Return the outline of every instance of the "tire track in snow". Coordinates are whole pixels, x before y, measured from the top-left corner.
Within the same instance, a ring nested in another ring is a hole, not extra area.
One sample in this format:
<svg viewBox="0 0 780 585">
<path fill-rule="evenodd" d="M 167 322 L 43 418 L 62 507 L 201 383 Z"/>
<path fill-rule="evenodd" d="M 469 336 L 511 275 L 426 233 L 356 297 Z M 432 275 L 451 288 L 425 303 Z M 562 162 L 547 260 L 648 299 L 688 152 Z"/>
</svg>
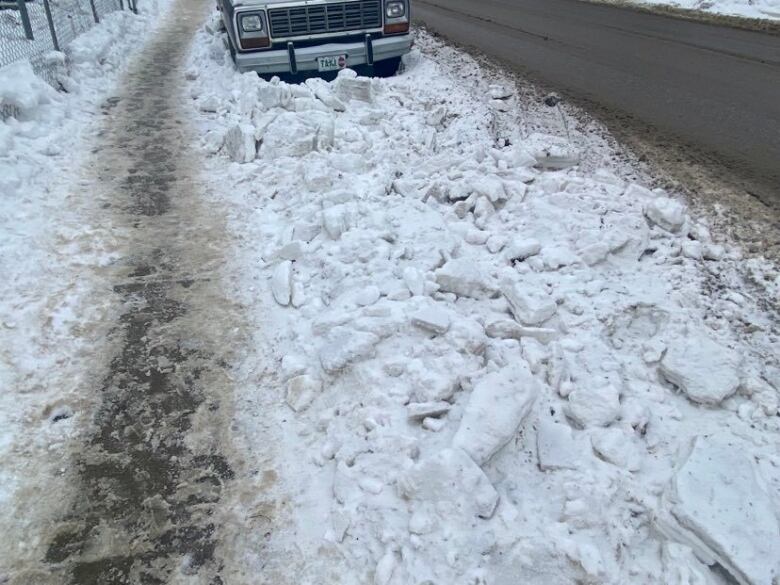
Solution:
<svg viewBox="0 0 780 585">
<path fill-rule="evenodd" d="M 207 0 L 179 0 L 126 75 L 120 94 L 107 102 L 105 127 L 91 165 L 100 189 L 111 196 L 105 220 L 113 224 L 122 242 L 122 257 L 112 274 L 113 290 L 124 310 L 116 329 L 120 347 L 98 392 L 100 402 L 85 441 L 74 457 L 77 487 L 68 511 L 53 530 L 45 558 L 56 581 L 80 585 L 126 583 L 145 585 L 179 582 L 209 585 L 223 584 L 222 565 L 218 557 L 219 501 L 234 475 L 226 438 L 230 421 L 231 389 L 228 367 L 241 330 L 237 312 L 222 294 L 217 274 L 223 262 L 224 227 L 219 214 L 199 200 L 198 170 L 182 108 L 183 62 L 196 29 L 210 4 Z"/>
</svg>

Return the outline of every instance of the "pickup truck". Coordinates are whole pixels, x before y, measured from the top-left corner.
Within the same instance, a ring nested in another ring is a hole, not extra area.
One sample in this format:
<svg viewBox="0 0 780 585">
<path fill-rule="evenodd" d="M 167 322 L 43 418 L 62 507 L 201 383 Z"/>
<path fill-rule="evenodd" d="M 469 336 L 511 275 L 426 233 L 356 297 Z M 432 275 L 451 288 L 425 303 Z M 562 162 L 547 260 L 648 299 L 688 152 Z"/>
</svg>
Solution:
<svg viewBox="0 0 780 585">
<path fill-rule="evenodd" d="M 410 32 L 410 0 L 217 0 L 227 34 L 226 41 L 238 69 L 243 72 L 254 71 L 262 75 L 307 72 L 327 72 L 360 65 L 372 65 L 376 76 L 390 76 L 396 72 L 402 56 L 410 51 L 412 43 Z"/>
</svg>

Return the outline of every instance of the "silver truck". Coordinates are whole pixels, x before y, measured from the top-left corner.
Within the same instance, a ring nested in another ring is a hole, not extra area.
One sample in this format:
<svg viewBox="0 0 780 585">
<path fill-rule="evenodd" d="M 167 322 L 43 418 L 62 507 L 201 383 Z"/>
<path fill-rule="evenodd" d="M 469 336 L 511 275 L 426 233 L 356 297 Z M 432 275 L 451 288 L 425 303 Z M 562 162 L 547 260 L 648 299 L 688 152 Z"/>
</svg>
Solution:
<svg viewBox="0 0 780 585">
<path fill-rule="evenodd" d="M 216 0 L 227 31 L 226 39 L 237 68 L 243 72 L 254 71 L 262 75 L 271 74 L 307 72 L 327 72 L 360 65 L 372 65 L 376 75 L 383 76 L 393 75 L 399 67 L 401 56 L 409 52 L 412 44 L 410 32 L 410 0 Z"/>
</svg>

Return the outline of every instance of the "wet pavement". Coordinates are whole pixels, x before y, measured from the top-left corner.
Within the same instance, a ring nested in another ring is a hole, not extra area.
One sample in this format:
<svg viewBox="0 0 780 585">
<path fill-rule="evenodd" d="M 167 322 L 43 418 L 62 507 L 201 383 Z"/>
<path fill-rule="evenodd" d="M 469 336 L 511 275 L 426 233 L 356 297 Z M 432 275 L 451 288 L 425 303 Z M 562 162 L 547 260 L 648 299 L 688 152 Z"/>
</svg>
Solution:
<svg viewBox="0 0 780 585">
<path fill-rule="evenodd" d="M 225 244 L 224 226 L 218 210 L 209 208 L 200 195 L 197 151 L 186 122 L 183 66 L 194 33 L 212 5 L 209 0 L 177 0 L 155 35 L 132 63 L 119 92 L 104 105 L 104 127 L 88 171 L 96 174 L 101 198 L 110 200 L 104 211 L 121 244 L 121 257 L 112 270 L 110 294 L 123 307 L 113 335 L 118 350 L 109 364 L 96 364 L 96 370 L 108 371 L 96 392 L 96 413 L 73 457 L 75 494 L 54 526 L 45 557 L 54 582 L 83 585 L 188 583 L 210 585 L 224 584 L 219 549 L 219 502 L 233 475 L 228 432 L 231 413 L 230 348 L 241 326 L 237 310 L 221 293 L 219 278 Z"/>
</svg>

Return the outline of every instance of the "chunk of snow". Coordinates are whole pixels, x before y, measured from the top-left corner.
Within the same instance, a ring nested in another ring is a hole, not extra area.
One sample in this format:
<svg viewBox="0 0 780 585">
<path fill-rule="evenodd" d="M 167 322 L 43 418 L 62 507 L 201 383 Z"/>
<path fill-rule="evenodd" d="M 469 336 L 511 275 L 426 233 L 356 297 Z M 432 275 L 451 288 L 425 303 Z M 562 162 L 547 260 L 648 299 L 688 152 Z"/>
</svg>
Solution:
<svg viewBox="0 0 780 585">
<path fill-rule="evenodd" d="M 324 370 L 331 374 L 337 373 L 357 360 L 373 355 L 376 346 L 381 339 L 372 333 L 357 331 L 344 327 L 336 327 L 331 333 L 319 353 L 320 361 Z"/>
<path fill-rule="evenodd" d="M 381 295 L 378 287 L 374 285 L 369 285 L 361 290 L 355 297 L 355 302 L 360 306 L 368 306 L 372 305 L 378 301 Z"/>
<path fill-rule="evenodd" d="M 499 319 L 488 322 L 485 326 L 485 332 L 490 338 L 511 339 L 519 340 L 523 338 L 533 338 L 544 344 L 546 344 L 553 340 L 558 334 L 557 330 L 551 328 L 529 327 L 521 325 L 514 321 L 507 319 Z"/>
<path fill-rule="evenodd" d="M 232 161 L 240 163 L 247 163 L 253 161 L 257 154 L 255 138 L 254 134 L 255 130 L 253 126 L 249 124 L 236 124 L 229 129 L 226 134 L 224 140 L 224 149 Z"/>
<path fill-rule="evenodd" d="M 425 292 L 425 279 L 422 273 L 417 269 L 413 267 L 406 267 L 403 272 L 403 279 L 405 284 L 413 296 L 422 296 Z"/>
<path fill-rule="evenodd" d="M 609 244 L 605 242 L 598 242 L 593 244 L 583 247 L 578 250 L 578 254 L 585 264 L 592 266 L 597 264 L 605 260 L 611 250 Z"/>
<path fill-rule="evenodd" d="M 572 429 L 566 424 L 558 423 L 547 417 L 543 417 L 539 422 L 537 430 L 537 456 L 540 469 L 544 471 L 567 469 L 576 470 L 582 465 L 583 455 L 581 450 L 573 437 Z"/>
<path fill-rule="evenodd" d="M 292 262 L 288 261 L 283 261 L 275 268 L 272 276 L 271 283 L 272 293 L 276 302 L 283 306 L 287 306 L 290 304 L 292 292 Z"/>
<path fill-rule="evenodd" d="M 420 310 L 414 313 L 411 318 L 412 324 L 428 331 L 438 334 L 442 334 L 446 333 L 450 326 L 450 317 L 447 311 L 438 307 L 432 306 Z"/>
<path fill-rule="evenodd" d="M 503 181 L 497 175 L 487 175 L 481 177 L 473 183 L 473 188 L 475 192 L 486 197 L 493 203 L 504 201 L 507 199 L 507 194 L 505 190 Z"/>
<path fill-rule="evenodd" d="M 712 405 L 716 405 L 735 393 L 740 383 L 741 373 L 741 355 L 722 346 L 714 341 L 705 333 L 690 335 L 670 341 L 666 352 L 658 368 L 659 374 L 670 383 L 677 387 L 694 402 Z"/>
<path fill-rule="evenodd" d="M 410 419 L 422 419 L 428 417 L 439 417 L 448 412 L 452 406 L 450 403 L 443 401 L 432 401 L 434 402 L 414 403 L 410 403 L 407 407 L 407 414 Z"/>
<path fill-rule="evenodd" d="M 292 378 L 288 381 L 285 400 L 293 411 L 298 412 L 305 410 L 322 390 L 322 383 L 318 378 L 308 375 L 301 375 Z"/>
<path fill-rule="evenodd" d="M 480 467 L 463 451 L 457 448 L 449 448 L 424 459 L 402 474 L 398 481 L 399 494 L 409 500 L 434 504 L 446 504 L 440 508 L 448 511 L 444 521 L 452 522 L 451 512 L 459 513 L 467 518 L 477 516 L 484 518 L 492 517 L 498 503 L 498 494 Z M 453 506 L 446 506 L 447 502 Z"/>
<path fill-rule="evenodd" d="M 591 443 L 594 451 L 604 460 L 617 466 L 633 471 L 639 470 L 641 462 L 639 451 L 633 439 L 625 433 L 622 429 L 612 427 L 604 429 L 595 429 L 591 435 Z"/>
<path fill-rule="evenodd" d="M 521 324 L 531 326 L 540 324 L 552 317 L 557 312 L 557 305 L 548 295 L 534 291 L 524 290 L 521 284 L 509 281 L 505 281 L 502 285 L 501 290 L 515 319 Z"/>
<path fill-rule="evenodd" d="M 449 260 L 443 267 L 436 271 L 435 278 L 442 291 L 454 293 L 459 296 L 475 298 L 482 298 L 486 296 L 492 296 L 495 292 L 495 288 L 490 282 L 488 278 L 473 261 L 465 258 Z"/>
<path fill-rule="evenodd" d="M 675 233 L 680 231 L 686 220 L 686 207 L 681 203 L 673 199 L 661 196 L 654 199 L 645 206 L 644 213 L 649 221 L 667 231 Z"/>
<path fill-rule="evenodd" d="M 538 392 L 538 384 L 526 365 L 515 364 L 484 376 L 474 387 L 465 408 L 458 430 L 453 439 L 453 445 L 462 449 L 471 456 L 478 465 L 483 465 L 508 442 L 513 438 L 518 428 L 530 410 Z"/>
<path fill-rule="evenodd" d="M 511 241 L 505 251 L 504 256 L 509 261 L 521 261 L 538 254 L 541 250 L 541 245 L 538 240 L 531 238 L 524 238 Z"/>
<path fill-rule="evenodd" d="M 697 437 L 663 495 L 657 522 L 661 531 L 673 540 L 689 545 L 700 559 L 707 564 L 719 563 L 740 585 L 768 585 L 774 583 L 780 574 L 780 529 L 774 504 L 757 479 L 754 467 L 742 448 L 736 445 L 701 437 Z"/>
<path fill-rule="evenodd" d="M 326 209 L 322 213 L 322 218 L 323 226 L 327 234 L 333 239 L 339 239 L 343 233 L 349 230 L 352 224 L 353 217 L 352 208 L 349 204 L 335 205 Z"/>
<path fill-rule="evenodd" d="M 565 413 L 581 427 L 606 426 L 612 423 L 620 413 L 619 391 L 612 385 L 607 385 L 602 387 L 593 389 L 585 388 L 579 388 L 571 392 L 568 397 L 568 401 L 565 407 Z"/>
<path fill-rule="evenodd" d="M 271 121 L 263 134 L 263 138 L 259 151 L 260 156 L 271 160 L 283 157 L 301 157 L 312 152 L 329 148 L 333 146 L 335 129 L 332 114 L 316 111 L 305 111 L 303 112 L 285 112 L 276 117 Z"/>
<path fill-rule="evenodd" d="M 488 238 L 486 244 L 487 248 L 491 253 L 495 254 L 501 251 L 507 245 L 507 241 L 506 237 L 498 235 L 493 235 Z"/>
<path fill-rule="evenodd" d="M 507 86 L 499 84 L 491 84 L 489 87 L 489 94 L 492 99 L 500 100 L 510 98 L 513 94 L 513 90 Z"/>
<path fill-rule="evenodd" d="M 344 101 L 357 100 L 369 103 L 373 102 L 373 86 L 370 78 L 362 77 L 351 77 L 345 74 L 343 69 L 336 80 L 336 91 L 339 98 Z"/>
</svg>

